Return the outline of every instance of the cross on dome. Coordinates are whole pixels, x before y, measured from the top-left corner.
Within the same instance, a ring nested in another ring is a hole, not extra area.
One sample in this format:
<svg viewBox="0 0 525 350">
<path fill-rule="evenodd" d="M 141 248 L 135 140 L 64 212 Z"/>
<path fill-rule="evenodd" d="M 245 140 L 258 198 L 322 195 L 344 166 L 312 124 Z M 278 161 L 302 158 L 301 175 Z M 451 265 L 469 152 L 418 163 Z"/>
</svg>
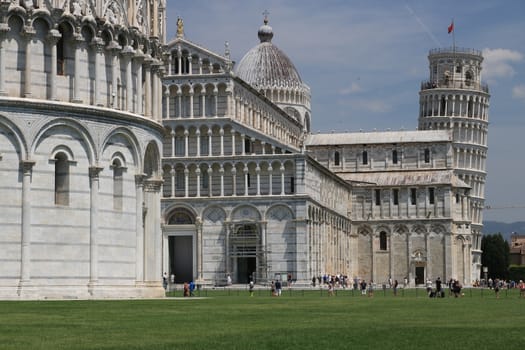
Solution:
<svg viewBox="0 0 525 350">
<path fill-rule="evenodd" d="M 264 17 L 264 21 L 263 19 L 264 24 L 259 28 L 258 35 L 259 38 L 261 43 L 266 42 L 271 42 L 271 41 L 273 37 L 273 31 L 272 27 L 268 25 L 268 17 L 269 13 L 266 9 L 263 13 Z"/>
<path fill-rule="evenodd" d="M 264 21 L 263 19 L 264 24 L 267 24 L 268 22 L 268 18 L 269 12 L 270 11 L 266 10 L 262 13 L 264 16 Z"/>
</svg>

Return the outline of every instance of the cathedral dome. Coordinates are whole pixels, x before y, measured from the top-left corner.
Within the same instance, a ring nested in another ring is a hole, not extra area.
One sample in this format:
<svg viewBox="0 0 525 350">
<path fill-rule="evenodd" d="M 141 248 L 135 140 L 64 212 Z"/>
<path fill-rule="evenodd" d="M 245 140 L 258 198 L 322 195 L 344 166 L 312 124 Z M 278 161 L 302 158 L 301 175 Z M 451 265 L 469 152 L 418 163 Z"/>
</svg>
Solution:
<svg viewBox="0 0 525 350">
<path fill-rule="evenodd" d="M 303 83 L 297 70 L 287 55 L 271 42 L 273 35 L 272 27 L 267 24 L 269 20 L 265 19 L 263 25 L 259 28 L 258 35 L 261 42 L 245 54 L 236 68 L 236 75 L 257 89 L 277 87 L 303 87 Z"/>
</svg>

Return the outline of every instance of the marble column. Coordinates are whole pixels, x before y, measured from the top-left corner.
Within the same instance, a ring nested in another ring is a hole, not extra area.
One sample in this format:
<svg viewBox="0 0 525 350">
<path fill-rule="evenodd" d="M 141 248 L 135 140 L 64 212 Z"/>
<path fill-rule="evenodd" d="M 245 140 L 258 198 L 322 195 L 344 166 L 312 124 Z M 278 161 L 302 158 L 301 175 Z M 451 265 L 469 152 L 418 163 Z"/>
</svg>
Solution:
<svg viewBox="0 0 525 350">
<path fill-rule="evenodd" d="M 136 246 L 135 253 L 135 280 L 137 285 L 143 283 L 144 279 L 144 234 L 145 230 L 144 225 L 144 218 L 146 214 L 147 210 L 145 206 L 144 199 L 144 182 L 145 174 L 136 174 L 135 177 L 136 199 L 136 237 L 135 242 Z"/>
<path fill-rule="evenodd" d="M 26 42 L 25 58 L 24 79 L 24 97 L 31 97 L 32 93 L 31 88 L 31 81 L 32 73 L 31 75 L 32 63 L 32 53 L 31 55 L 32 39 L 36 33 L 33 27 L 29 26 L 25 26 L 22 32 L 22 36 L 25 38 Z"/>
<path fill-rule="evenodd" d="M 50 47 L 51 55 L 51 70 L 49 78 L 49 92 L 48 96 L 50 100 L 57 100 L 56 80 L 57 74 L 57 44 L 61 37 L 60 31 L 53 29 L 49 31 L 47 38 L 47 42 Z"/>
<path fill-rule="evenodd" d="M 162 237 L 160 225 L 160 220 L 161 216 L 160 209 L 160 191 L 163 180 L 155 179 L 146 179 L 144 183 L 145 221 L 144 219 L 144 279 L 150 286 L 161 287 L 162 267 Z"/>
<path fill-rule="evenodd" d="M 71 102 L 76 103 L 81 103 L 83 102 L 80 96 L 81 77 L 80 79 L 81 72 L 80 53 L 81 53 L 80 44 L 84 42 L 84 38 L 80 35 L 74 35 L 73 39 L 74 45 L 73 50 L 74 48 L 74 63 L 73 96 Z"/>
<path fill-rule="evenodd" d="M 164 117 L 165 119 L 169 119 L 170 117 L 170 95 L 169 86 L 165 86 L 164 92 L 165 108 L 165 113 Z"/>
<path fill-rule="evenodd" d="M 21 161 L 20 166 L 22 173 L 22 221 L 21 244 L 21 257 L 19 294 L 24 285 L 29 283 L 31 279 L 31 192 L 32 170 L 35 163 L 34 161 Z"/>
<path fill-rule="evenodd" d="M 5 54 L 4 41 L 6 37 L 6 34 L 10 31 L 9 27 L 7 23 L 0 23 L 0 96 L 4 96 L 8 94 L 7 93 L 5 89 L 5 76 L 6 78 L 5 71 Z"/>
<path fill-rule="evenodd" d="M 144 88 L 145 103 L 144 108 L 144 116 L 149 117 L 153 116 L 152 115 L 152 105 L 151 107 L 152 102 L 151 95 L 152 95 L 151 88 L 151 65 L 152 61 L 151 57 L 146 57 L 143 67 L 145 79 Z"/>
<path fill-rule="evenodd" d="M 203 275 L 203 227 L 202 221 L 199 217 L 196 221 L 197 235 L 197 278 L 200 282 L 204 280 Z"/>
<path fill-rule="evenodd" d="M 95 286 L 98 281 L 98 234 L 99 190 L 99 175 L 103 168 L 94 166 L 89 168 L 90 186 L 90 261 L 88 291 L 93 296 Z"/>
</svg>

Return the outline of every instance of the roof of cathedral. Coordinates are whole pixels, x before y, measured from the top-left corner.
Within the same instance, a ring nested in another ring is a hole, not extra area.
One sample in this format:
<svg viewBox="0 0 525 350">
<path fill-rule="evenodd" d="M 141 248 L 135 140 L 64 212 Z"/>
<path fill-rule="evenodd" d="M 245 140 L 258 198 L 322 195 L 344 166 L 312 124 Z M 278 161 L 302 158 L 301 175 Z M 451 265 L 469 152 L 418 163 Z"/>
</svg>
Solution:
<svg viewBox="0 0 525 350">
<path fill-rule="evenodd" d="M 306 146 L 327 145 L 344 145 L 367 144 L 402 143 L 435 142 L 446 142 L 451 141 L 451 136 L 448 130 L 417 130 L 415 131 L 395 131 L 367 132 L 327 133 L 313 134 L 309 135 L 306 141 Z"/>
<path fill-rule="evenodd" d="M 260 43 L 247 52 L 236 67 L 235 71 L 236 75 L 257 89 L 263 88 L 282 87 L 305 87 L 296 68 L 287 55 L 271 42 L 273 35 L 273 30 L 268 24 L 268 19 L 265 18 L 264 23 L 259 29 L 258 34 Z"/>
<path fill-rule="evenodd" d="M 450 184 L 454 187 L 463 188 L 470 188 L 470 186 L 461 180 L 454 174 L 453 170 L 440 170 L 430 169 L 432 170 L 407 171 L 395 172 L 391 171 L 385 172 L 371 172 L 349 173 L 338 173 L 339 176 L 345 180 L 358 183 L 365 185 L 386 186 L 399 186 L 422 185 Z"/>
</svg>

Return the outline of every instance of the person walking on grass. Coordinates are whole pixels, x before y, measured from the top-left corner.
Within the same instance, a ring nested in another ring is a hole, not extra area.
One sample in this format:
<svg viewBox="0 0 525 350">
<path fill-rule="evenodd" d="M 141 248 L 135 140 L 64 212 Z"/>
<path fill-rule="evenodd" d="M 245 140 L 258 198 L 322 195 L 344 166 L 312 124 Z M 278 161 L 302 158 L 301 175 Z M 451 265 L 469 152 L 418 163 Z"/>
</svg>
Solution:
<svg viewBox="0 0 525 350">
<path fill-rule="evenodd" d="M 442 280 L 441 282 L 440 277 L 438 277 L 435 282 L 436 284 L 436 294 L 440 294 L 442 289 Z"/>
<path fill-rule="evenodd" d="M 189 285 L 190 296 L 193 297 L 194 295 L 195 288 L 195 284 L 194 281 L 191 281 Z"/>
<path fill-rule="evenodd" d="M 276 294 L 276 296 L 281 296 L 282 290 L 282 284 L 280 280 L 277 280 L 275 284 Z"/>
<path fill-rule="evenodd" d="M 365 296 L 366 295 L 367 285 L 366 280 L 362 279 L 364 280 L 361 280 L 360 285 L 361 291 L 361 295 Z"/>
<path fill-rule="evenodd" d="M 254 293 L 254 282 L 252 281 L 250 281 L 249 286 L 249 291 L 250 297 L 253 297 Z"/>
<path fill-rule="evenodd" d="M 525 297 L 525 282 L 522 280 L 520 280 L 518 286 L 518 287 L 520 291 L 520 297 Z"/>
<path fill-rule="evenodd" d="M 500 280 L 497 278 L 496 278 L 493 283 L 494 287 L 495 295 L 496 295 L 496 299 L 499 299 L 500 284 Z"/>
<path fill-rule="evenodd" d="M 393 288 L 393 292 L 394 296 L 397 296 L 397 292 L 398 284 L 397 278 L 396 280 L 394 280 L 392 287 Z"/>
<path fill-rule="evenodd" d="M 373 280 L 370 280 L 370 283 L 368 285 L 368 295 L 369 297 L 373 297 L 374 295 L 374 285 Z"/>
</svg>

